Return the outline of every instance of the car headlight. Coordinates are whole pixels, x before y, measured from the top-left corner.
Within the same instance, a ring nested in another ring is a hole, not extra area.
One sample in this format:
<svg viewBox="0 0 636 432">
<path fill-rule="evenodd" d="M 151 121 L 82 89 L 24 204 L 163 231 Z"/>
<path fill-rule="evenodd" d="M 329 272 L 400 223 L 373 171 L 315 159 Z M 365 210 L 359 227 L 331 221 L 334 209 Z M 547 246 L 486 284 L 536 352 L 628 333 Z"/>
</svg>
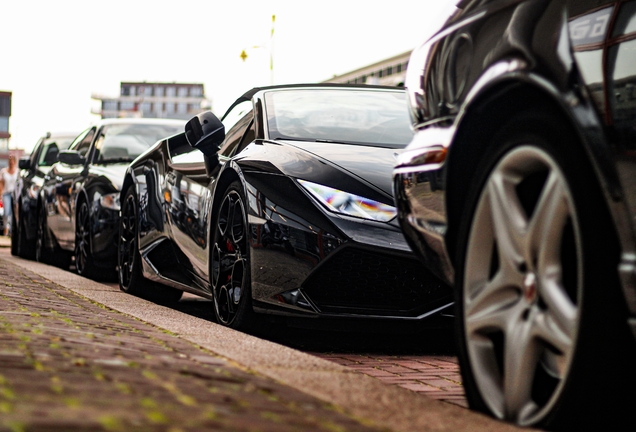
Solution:
<svg viewBox="0 0 636 432">
<path fill-rule="evenodd" d="M 334 212 L 346 215 L 383 222 L 387 222 L 394 218 L 397 214 L 396 208 L 364 197 L 363 197 L 326 186 L 303 180 L 297 180 L 310 194 L 329 209 Z"/>
<path fill-rule="evenodd" d="M 102 208 L 106 208 L 111 210 L 120 211 L 120 193 L 110 193 L 112 194 L 103 195 L 100 199 L 100 204 Z"/>
</svg>

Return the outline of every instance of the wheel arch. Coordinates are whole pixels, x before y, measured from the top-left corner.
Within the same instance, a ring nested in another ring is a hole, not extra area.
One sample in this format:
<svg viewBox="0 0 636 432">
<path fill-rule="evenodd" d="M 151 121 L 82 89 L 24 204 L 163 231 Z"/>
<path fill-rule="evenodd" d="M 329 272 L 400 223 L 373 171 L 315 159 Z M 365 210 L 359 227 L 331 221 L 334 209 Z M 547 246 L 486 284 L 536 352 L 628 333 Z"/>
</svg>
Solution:
<svg viewBox="0 0 636 432">
<path fill-rule="evenodd" d="M 214 186 L 212 203 L 213 209 L 216 209 L 220 203 L 223 197 L 223 193 L 230 183 L 237 180 L 241 182 L 245 193 L 246 191 L 246 185 L 245 180 L 242 174 L 238 165 L 230 163 L 230 166 L 223 170 L 216 181 Z"/>
<path fill-rule="evenodd" d="M 232 182 L 237 180 L 241 182 L 245 194 L 246 192 L 246 185 L 243 175 L 241 174 L 237 165 L 230 162 L 228 162 L 229 165 L 225 167 L 216 180 L 213 187 L 209 222 L 210 226 L 208 230 L 208 245 L 212 245 L 214 233 L 212 227 L 217 216 L 216 213 L 220 205 L 223 198 L 223 194 L 227 188 Z M 211 276 L 211 254 L 212 252 L 211 247 L 208 247 L 208 272 Z"/>
<path fill-rule="evenodd" d="M 573 137 L 577 151 L 582 151 L 588 164 L 589 172 L 594 172 L 606 203 L 620 201 L 622 195 L 619 179 L 613 164 L 607 141 L 602 131 L 602 126 L 594 109 L 586 98 L 572 93 L 563 94 L 544 79 L 530 74 L 515 73 L 508 76 L 503 76 L 485 86 L 468 100 L 455 122 L 455 132 L 449 150 L 446 172 L 446 203 L 448 222 L 448 231 L 446 237 L 446 244 L 450 259 L 455 267 L 459 226 L 462 215 L 472 212 L 463 192 L 468 190 L 479 166 L 478 162 L 483 154 L 491 150 L 491 138 L 501 126 L 503 118 L 509 118 L 524 111 L 540 110 L 556 117 Z M 615 220 L 625 218 L 616 205 L 607 208 Z"/>
<path fill-rule="evenodd" d="M 130 186 L 135 184 L 133 176 L 127 171 L 124 178 L 120 192 L 120 202 L 124 203 L 123 202 L 124 198 L 127 191 Z"/>
</svg>

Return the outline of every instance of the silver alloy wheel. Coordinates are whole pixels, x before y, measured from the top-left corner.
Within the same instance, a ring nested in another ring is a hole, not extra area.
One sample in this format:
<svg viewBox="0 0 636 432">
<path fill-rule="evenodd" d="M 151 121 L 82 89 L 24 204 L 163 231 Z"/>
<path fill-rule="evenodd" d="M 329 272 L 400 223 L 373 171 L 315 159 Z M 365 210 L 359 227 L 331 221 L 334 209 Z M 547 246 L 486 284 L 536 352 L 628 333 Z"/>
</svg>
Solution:
<svg viewBox="0 0 636 432">
<path fill-rule="evenodd" d="M 472 223 L 467 245 L 462 291 L 463 297 L 463 322 L 468 358 L 472 374 L 482 399 L 495 416 L 523 425 L 537 424 L 550 412 L 562 393 L 572 360 L 579 326 L 582 289 L 582 255 L 581 236 L 572 195 L 563 173 L 550 155 L 537 147 L 525 145 L 508 152 L 495 166 L 481 192 Z M 522 185 L 534 182 L 536 191 L 522 196 Z"/>
</svg>

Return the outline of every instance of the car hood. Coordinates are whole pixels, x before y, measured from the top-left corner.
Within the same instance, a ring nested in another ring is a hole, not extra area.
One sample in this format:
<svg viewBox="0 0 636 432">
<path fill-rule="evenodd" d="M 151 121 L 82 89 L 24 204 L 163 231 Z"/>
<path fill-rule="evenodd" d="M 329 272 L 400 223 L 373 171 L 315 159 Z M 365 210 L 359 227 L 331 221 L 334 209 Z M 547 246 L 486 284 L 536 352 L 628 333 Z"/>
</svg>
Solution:
<svg viewBox="0 0 636 432">
<path fill-rule="evenodd" d="M 404 149 L 399 149 L 334 143 L 289 141 L 285 141 L 286 144 L 305 151 L 330 162 L 356 176 L 365 180 L 392 197 L 392 173 L 397 157 Z"/>
<path fill-rule="evenodd" d="M 94 176 L 104 177 L 108 179 L 117 190 L 121 190 L 126 171 L 129 164 L 127 163 L 118 163 L 116 164 L 98 165 L 94 165 L 91 167 L 91 171 Z"/>
</svg>

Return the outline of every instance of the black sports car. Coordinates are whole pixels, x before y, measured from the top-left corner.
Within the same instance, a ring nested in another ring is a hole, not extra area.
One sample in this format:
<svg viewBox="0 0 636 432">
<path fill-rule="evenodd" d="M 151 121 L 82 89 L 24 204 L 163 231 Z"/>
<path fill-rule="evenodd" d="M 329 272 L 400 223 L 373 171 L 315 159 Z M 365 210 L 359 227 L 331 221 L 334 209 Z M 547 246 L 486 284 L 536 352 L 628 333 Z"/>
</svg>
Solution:
<svg viewBox="0 0 636 432">
<path fill-rule="evenodd" d="M 452 16 L 440 24 L 440 31 L 411 54 L 406 81 L 415 136 L 394 170 L 394 185 L 400 223 L 409 242 L 425 264 L 447 282 L 455 284 L 459 362 L 470 407 L 518 424 L 565 430 L 634 430 L 633 392 L 636 387 L 636 345 L 631 333 L 636 332 L 636 190 L 636 35 L 636 1 L 579 0 L 573 1 L 525 0 L 477 1 L 461 0 Z"/>
<path fill-rule="evenodd" d="M 35 259 L 37 231 L 37 207 L 39 192 L 44 182 L 44 178 L 57 160 L 57 156 L 60 150 L 66 150 L 77 135 L 77 132 L 61 132 L 53 133 L 49 132 L 38 140 L 30 156 L 25 156 L 19 160 L 20 174 L 17 181 L 13 196 L 13 216 L 11 236 L 11 251 L 13 255 L 17 255 L 24 258 Z"/>
<path fill-rule="evenodd" d="M 161 141 L 129 166 L 122 188 L 122 210 L 119 255 L 119 279 L 121 290 L 166 301 L 178 299 L 183 290 L 213 299 L 215 315 L 221 324 L 237 328 L 249 327 L 255 312 L 305 317 L 365 317 L 415 319 L 437 316 L 451 305 L 451 290 L 423 268 L 410 251 L 396 222 L 391 187 L 391 172 L 396 157 L 412 137 L 403 89 L 363 86 L 320 85 L 291 85 L 251 89 L 235 101 L 220 121 L 209 111 L 190 120 L 184 133 Z"/>
<path fill-rule="evenodd" d="M 181 131 L 185 122 L 181 120 L 128 118 L 130 119 L 104 119 L 97 122 L 78 135 L 68 149 L 59 151 L 56 162 L 51 168 L 38 195 L 37 211 L 38 217 L 38 228 L 35 259 L 68 268 L 74 256 L 77 273 L 89 277 L 106 277 L 116 274 L 117 254 L 117 238 L 119 226 L 120 190 L 126 168 L 138 156 L 158 140 Z"/>
</svg>

